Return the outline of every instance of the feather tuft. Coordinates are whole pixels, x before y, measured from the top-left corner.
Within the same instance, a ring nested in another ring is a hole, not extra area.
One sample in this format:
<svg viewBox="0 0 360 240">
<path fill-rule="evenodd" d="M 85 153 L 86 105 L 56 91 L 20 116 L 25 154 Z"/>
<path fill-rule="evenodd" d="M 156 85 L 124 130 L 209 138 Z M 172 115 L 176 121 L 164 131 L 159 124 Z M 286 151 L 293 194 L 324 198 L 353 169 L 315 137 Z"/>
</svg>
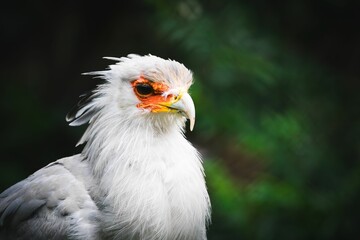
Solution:
<svg viewBox="0 0 360 240">
<path fill-rule="evenodd" d="M 66 121 L 70 123 L 68 124 L 71 126 L 79 126 L 89 122 L 91 119 L 96 113 L 97 112 L 94 100 L 97 94 L 92 91 L 89 92 L 84 94 L 80 96 L 80 100 L 79 101 L 69 112 L 66 116 Z"/>
</svg>

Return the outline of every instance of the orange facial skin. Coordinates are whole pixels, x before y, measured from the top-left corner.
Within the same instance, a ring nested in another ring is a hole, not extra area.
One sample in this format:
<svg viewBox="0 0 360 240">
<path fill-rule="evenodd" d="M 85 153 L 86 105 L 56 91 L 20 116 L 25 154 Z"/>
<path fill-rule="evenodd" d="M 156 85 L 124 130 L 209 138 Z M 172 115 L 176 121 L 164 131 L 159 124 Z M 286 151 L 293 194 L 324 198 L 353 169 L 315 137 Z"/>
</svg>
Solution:
<svg viewBox="0 0 360 240">
<path fill-rule="evenodd" d="M 174 110 L 168 107 L 177 100 L 174 95 L 170 94 L 166 96 L 162 95 L 170 89 L 166 84 L 158 82 L 154 82 L 147 79 L 141 76 L 141 77 L 131 83 L 134 90 L 134 92 L 137 97 L 141 102 L 136 107 L 149 110 L 152 112 L 173 112 Z M 137 85 L 146 85 L 150 86 L 153 90 L 151 94 L 143 95 L 137 91 Z"/>
</svg>

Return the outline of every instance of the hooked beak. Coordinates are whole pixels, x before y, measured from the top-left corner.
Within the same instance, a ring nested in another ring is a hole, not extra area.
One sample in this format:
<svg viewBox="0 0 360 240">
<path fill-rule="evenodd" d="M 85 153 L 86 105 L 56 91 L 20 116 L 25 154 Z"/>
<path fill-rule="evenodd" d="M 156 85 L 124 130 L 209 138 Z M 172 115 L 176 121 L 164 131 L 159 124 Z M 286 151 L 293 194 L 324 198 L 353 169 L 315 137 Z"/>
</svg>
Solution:
<svg viewBox="0 0 360 240">
<path fill-rule="evenodd" d="M 181 97 L 179 100 L 171 104 L 169 107 L 170 108 L 174 110 L 176 110 L 181 113 L 188 119 L 190 120 L 190 131 L 192 131 L 194 127 L 195 123 L 195 106 L 193 101 L 191 97 L 188 93 L 185 92 Z"/>
</svg>

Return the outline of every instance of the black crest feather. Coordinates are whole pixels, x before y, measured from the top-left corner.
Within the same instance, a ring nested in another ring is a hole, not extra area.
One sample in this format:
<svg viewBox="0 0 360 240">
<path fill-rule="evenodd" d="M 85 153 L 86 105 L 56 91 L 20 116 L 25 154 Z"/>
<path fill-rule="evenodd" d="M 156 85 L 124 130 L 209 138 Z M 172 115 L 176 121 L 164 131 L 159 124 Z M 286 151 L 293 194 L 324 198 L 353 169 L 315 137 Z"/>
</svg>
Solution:
<svg viewBox="0 0 360 240">
<path fill-rule="evenodd" d="M 94 101 L 93 101 L 96 96 L 93 91 L 90 91 L 86 93 L 81 95 L 80 94 L 80 99 L 78 103 L 72 108 L 66 116 L 66 122 L 70 122 L 69 126 L 79 126 L 84 124 L 88 122 L 93 117 L 96 112 L 96 111 L 93 106 L 94 105 Z"/>
</svg>

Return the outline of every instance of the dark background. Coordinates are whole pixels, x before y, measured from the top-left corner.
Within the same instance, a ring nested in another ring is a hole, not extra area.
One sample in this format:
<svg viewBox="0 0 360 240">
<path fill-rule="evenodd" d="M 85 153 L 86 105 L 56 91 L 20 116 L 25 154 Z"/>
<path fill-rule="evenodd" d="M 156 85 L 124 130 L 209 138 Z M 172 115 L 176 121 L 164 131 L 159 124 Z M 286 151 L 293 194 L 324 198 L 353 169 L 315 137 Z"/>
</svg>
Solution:
<svg viewBox="0 0 360 240">
<path fill-rule="evenodd" d="M 111 62 L 100 58 L 104 56 L 121 57 L 129 53 L 152 54 L 180 61 L 193 70 L 196 81 L 191 91 L 197 108 L 197 123 L 195 131 L 186 135 L 203 152 L 208 185 L 213 205 L 213 220 L 208 233 L 208 239 L 359 239 L 360 202 L 360 126 L 359 122 L 360 54 L 359 5 L 357 1 L 324 0 L 314 1 L 267 1 L 263 0 L 233 1 L 178 0 L 174 1 L 71 1 L 56 2 L 36 1 L 3 1 L 0 8 L 1 84 L 1 139 L 0 192 L 53 160 L 80 152 L 82 147 L 74 147 L 85 128 L 73 128 L 66 125 L 65 116 L 80 94 L 95 87 L 100 81 L 79 75 L 84 72 L 105 69 Z"/>
</svg>

